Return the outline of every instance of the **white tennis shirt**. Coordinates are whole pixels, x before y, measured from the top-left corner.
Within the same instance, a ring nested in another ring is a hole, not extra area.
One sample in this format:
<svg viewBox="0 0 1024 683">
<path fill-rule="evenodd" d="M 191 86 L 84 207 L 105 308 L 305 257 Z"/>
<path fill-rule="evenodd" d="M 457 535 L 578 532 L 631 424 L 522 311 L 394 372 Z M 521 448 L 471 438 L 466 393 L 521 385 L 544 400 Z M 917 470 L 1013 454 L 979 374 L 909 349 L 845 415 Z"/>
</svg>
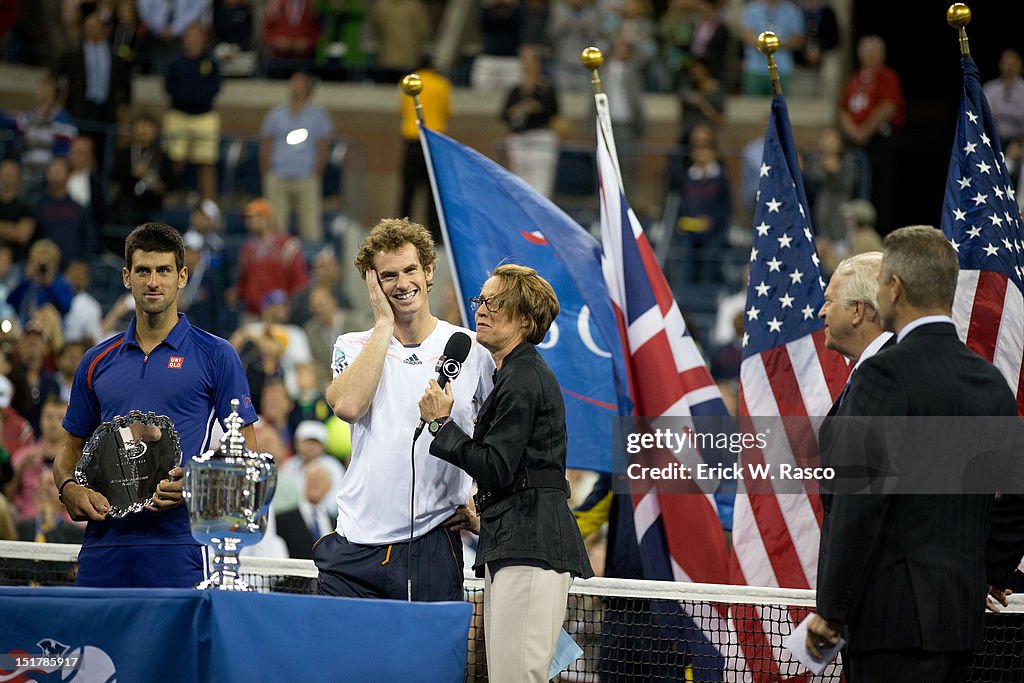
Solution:
<svg viewBox="0 0 1024 683">
<path fill-rule="evenodd" d="M 392 337 L 378 387 L 367 413 L 351 426 L 351 459 L 337 495 L 337 532 L 351 542 L 366 545 L 388 544 L 409 539 L 410 497 L 412 481 L 411 449 L 413 434 L 419 422 L 418 403 L 431 379 L 437 379 L 436 364 L 451 336 L 460 330 L 474 339 L 469 355 L 452 387 L 455 401 L 451 417 L 465 432 L 472 434 L 478 410 L 493 387 L 494 362 L 488 351 L 475 341 L 474 333 L 439 319 L 432 333 L 419 345 L 404 346 Z M 472 479 L 463 471 L 429 454 L 432 437 L 425 428 L 415 445 L 415 473 L 414 537 L 419 537 L 436 527 L 468 500 Z M 335 377 L 346 369 L 363 349 L 373 332 L 369 331 L 340 335 L 334 344 L 332 368 Z"/>
</svg>

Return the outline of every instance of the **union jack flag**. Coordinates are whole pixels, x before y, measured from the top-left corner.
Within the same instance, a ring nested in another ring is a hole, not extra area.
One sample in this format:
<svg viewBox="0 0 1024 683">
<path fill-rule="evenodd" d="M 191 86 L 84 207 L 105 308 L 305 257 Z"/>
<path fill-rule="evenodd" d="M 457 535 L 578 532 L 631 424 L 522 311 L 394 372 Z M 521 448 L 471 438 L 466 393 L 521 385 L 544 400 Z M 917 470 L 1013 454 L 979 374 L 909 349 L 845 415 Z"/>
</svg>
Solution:
<svg viewBox="0 0 1024 683">
<path fill-rule="evenodd" d="M 637 218 L 624 197 L 605 94 L 597 94 L 597 155 L 599 175 L 604 276 L 619 325 L 635 415 L 650 418 L 728 416 L 722 397 L 691 335 Z M 728 582 L 728 551 L 713 493 L 660 493 L 654 485 L 633 491 L 634 522 L 645 578 L 655 580 L 712 583 Z M 696 615 L 682 614 L 692 620 L 709 643 L 704 646 L 684 645 L 694 670 L 720 672 L 724 664 L 721 656 L 729 636 L 724 610 Z M 668 630 L 679 623 L 664 619 L 661 625 Z"/>
<path fill-rule="evenodd" d="M 740 412 L 742 427 L 759 431 L 758 420 L 785 416 L 787 439 L 771 439 L 764 451 L 756 448 L 744 451 L 745 465 L 798 463 L 792 445 L 814 435 L 808 416 L 824 416 L 846 382 L 850 370 L 843 356 L 825 347 L 822 321 L 817 316 L 824 300 L 824 285 L 784 98 L 775 95 L 766 131 L 755 213 L 740 381 Z M 776 494 L 767 482 L 751 493 L 741 481 L 734 507 L 732 583 L 791 588 L 814 588 L 822 511 L 816 483 L 808 481 L 802 494 Z M 784 680 L 777 663 L 784 659 L 778 634 L 769 634 L 754 607 L 733 609 L 733 618 L 744 623 L 737 631 L 746 660 L 759 662 L 760 674 L 755 680 Z M 796 623 L 807 610 L 794 610 L 790 616 Z"/>
<path fill-rule="evenodd" d="M 982 91 L 977 67 L 972 58 L 966 57 L 961 61 L 964 75 L 963 95 L 949 168 L 941 224 L 941 228 L 958 254 L 960 270 L 952 313 L 959 335 L 971 349 L 998 367 L 1017 397 L 1019 414 L 1024 414 L 1024 384 L 1021 380 L 1024 349 L 1024 303 L 1022 297 L 1024 266 L 1021 214 L 987 101 Z"/>
</svg>

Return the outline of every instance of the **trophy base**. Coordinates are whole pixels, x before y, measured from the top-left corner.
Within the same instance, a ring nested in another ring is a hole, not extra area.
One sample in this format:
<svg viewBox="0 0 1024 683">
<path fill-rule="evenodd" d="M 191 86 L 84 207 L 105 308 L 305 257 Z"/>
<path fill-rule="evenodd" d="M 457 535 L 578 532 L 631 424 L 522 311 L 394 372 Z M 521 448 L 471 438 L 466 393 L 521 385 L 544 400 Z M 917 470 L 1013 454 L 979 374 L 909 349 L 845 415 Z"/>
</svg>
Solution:
<svg viewBox="0 0 1024 683">
<path fill-rule="evenodd" d="M 196 589 L 203 590 L 217 590 L 247 592 L 256 592 L 255 588 L 245 581 L 232 574 L 222 574 L 215 572 L 210 578 L 203 581 L 196 585 Z"/>
</svg>

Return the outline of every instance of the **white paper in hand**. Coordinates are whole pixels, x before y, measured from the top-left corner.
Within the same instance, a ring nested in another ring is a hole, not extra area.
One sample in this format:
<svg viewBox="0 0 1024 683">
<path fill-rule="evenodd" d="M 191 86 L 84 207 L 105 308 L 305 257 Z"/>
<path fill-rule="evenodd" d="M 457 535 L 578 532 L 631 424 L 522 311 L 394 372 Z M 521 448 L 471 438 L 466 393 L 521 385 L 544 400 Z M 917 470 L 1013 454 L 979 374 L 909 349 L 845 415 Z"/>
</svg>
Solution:
<svg viewBox="0 0 1024 683">
<path fill-rule="evenodd" d="M 555 678 L 559 674 L 570 666 L 579 656 L 583 654 L 583 651 L 563 628 L 560 632 L 554 655 L 548 677 L 549 680 Z"/>
<path fill-rule="evenodd" d="M 820 674 L 833 660 L 846 641 L 841 636 L 836 645 L 826 648 L 819 648 L 819 652 L 822 656 L 820 660 L 813 657 L 806 647 L 807 627 L 808 621 L 815 614 L 811 613 L 783 641 L 783 646 L 793 654 L 795 659 L 807 667 L 815 674 Z"/>
</svg>

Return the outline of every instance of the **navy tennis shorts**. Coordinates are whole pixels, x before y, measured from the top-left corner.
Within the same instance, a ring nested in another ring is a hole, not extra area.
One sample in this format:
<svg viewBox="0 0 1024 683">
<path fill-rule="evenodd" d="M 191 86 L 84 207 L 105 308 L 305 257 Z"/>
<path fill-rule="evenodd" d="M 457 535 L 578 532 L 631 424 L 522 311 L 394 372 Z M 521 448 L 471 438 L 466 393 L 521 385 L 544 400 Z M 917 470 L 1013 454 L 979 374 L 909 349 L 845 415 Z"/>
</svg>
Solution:
<svg viewBox="0 0 1024 683">
<path fill-rule="evenodd" d="M 136 545 L 111 547 L 83 547 L 79 554 L 79 564 L 76 585 L 87 587 L 147 587 L 193 588 L 206 578 L 205 548 L 198 545 Z"/>
<path fill-rule="evenodd" d="M 313 559 L 319 571 L 317 582 L 317 594 L 331 596 L 407 600 L 409 541 L 385 545 L 362 545 L 351 543 L 335 532 L 322 537 L 313 547 Z M 462 544 L 459 532 L 453 532 L 441 525 L 412 541 L 412 598 L 418 601 L 464 601 Z"/>
</svg>

